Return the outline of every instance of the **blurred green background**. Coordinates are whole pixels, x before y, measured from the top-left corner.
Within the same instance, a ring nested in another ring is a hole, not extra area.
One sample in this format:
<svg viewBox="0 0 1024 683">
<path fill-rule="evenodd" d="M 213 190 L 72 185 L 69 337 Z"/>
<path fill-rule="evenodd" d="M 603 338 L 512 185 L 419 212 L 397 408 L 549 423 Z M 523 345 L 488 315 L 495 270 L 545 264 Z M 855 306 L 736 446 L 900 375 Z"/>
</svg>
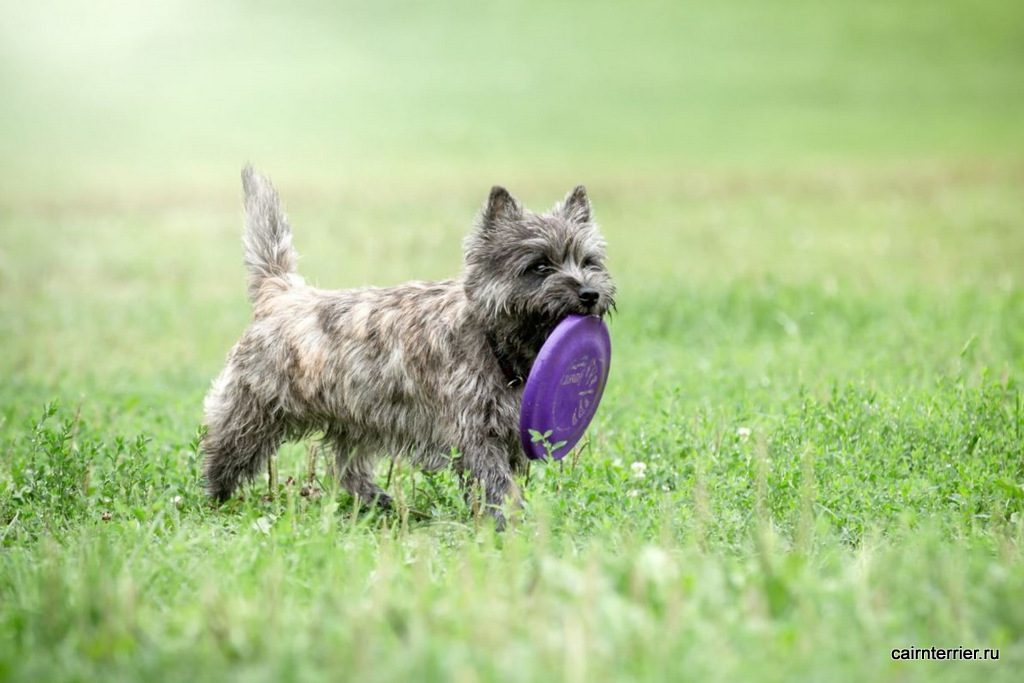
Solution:
<svg viewBox="0 0 1024 683">
<path fill-rule="evenodd" d="M 84 192 L 146 185 L 209 188 L 249 158 L 286 179 L 299 169 L 326 189 L 361 178 L 414 178 L 418 187 L 457 171 L 480 179 L 572 176 L 630 178 L 638 172 L 671 174 L 713 167 L 801 167 L 867 162 L 1016 160 L 1024 138 L 1019 122 L 1024 111 L 1020 4 L 1000 1 L 728 2 L 541 3 L 537 2 L 240 3 L 5 2 L 2 32 L 2 154 L 7 198 L 43 182 Z"/>
</svg>

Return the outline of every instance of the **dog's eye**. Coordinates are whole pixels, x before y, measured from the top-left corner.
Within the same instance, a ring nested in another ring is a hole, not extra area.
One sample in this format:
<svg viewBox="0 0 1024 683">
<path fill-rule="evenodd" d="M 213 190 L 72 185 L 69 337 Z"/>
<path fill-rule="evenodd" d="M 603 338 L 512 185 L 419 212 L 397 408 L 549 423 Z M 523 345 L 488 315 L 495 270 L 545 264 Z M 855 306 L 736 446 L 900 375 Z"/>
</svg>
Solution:
<svg viewBox="0 0 1024 683">
<path fill-rule="evenodd" d="M 552 272 L 553 270 L 552 266 L 547 261 L 537 261 L 529 266 L 527 273 L 539 275 L 546 275 Z"/>
<path fill-rule="evenodd" d="M 600 266 L 599 262 L 595 258 L 588 256 L 583 261 L 581 265 L 583 269 L 596 268 Z"/>
</svg>

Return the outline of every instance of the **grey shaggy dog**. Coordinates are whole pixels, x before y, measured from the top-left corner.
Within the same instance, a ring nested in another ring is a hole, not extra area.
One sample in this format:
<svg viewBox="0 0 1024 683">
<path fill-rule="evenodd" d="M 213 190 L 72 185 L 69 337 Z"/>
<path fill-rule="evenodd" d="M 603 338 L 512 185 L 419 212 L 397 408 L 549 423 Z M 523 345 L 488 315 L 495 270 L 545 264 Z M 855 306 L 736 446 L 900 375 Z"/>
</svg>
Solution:
<svg viewBox="0 0 1024 683">
<path fill-rule="evenodd" d="M 297 273 L 291 230 L 272 183 L 248 166 L 242 172 L 245 201 L 245 256 L 253 318 L 205 398 L 204 472 L 209 495 L 223 502 L 241 482 L 253 479 L 283 442 L 319 430 L 333 451 L 339 482 L 359 499 L 388 507 L 392 500 L 373 480 L 377 457 L 405 458 L 432 472 L 453 462 L 468 493 L 477 485 L 500 529 L 504 524 L 503 504 L 520 496 L 512 476 L 527 464 L 518 437 L 518 417 L 524 380 L 539 349 L 553 327 L 569 313 L 604 315 L 614 303 L 615 288 L 605 265 L 605 243 L 594 224 L 585 188 L 579 185 L 548 213 L 526 211 L 504 188 L 494 187 L 473 231 L 465 241 L 465 271 L 456 279 L 344 290 L 324 290 L 307 285 Z"/>
</svg>

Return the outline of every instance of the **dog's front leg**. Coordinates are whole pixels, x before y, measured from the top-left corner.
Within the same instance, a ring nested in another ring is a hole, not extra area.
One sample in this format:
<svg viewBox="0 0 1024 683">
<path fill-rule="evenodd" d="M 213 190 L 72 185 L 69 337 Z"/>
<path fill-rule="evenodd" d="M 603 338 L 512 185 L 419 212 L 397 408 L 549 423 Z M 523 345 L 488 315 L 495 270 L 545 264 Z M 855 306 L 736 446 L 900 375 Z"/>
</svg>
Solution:
<svg viewBox="0 0 1024 683">
<path fill-rule="evenodd" d="M 475 490 L 482 492 L 486 511 L 494 520 L 498 531 L 504 530 L 506 523 L 504 509 L 507 502 L 519 503 L 520 494 L 513 478 L 508 458 L 503 448 L 483 440 L 472 440 L 461 449 L 460 468 L 467 501 L 472 503 Z"/>
</svg>

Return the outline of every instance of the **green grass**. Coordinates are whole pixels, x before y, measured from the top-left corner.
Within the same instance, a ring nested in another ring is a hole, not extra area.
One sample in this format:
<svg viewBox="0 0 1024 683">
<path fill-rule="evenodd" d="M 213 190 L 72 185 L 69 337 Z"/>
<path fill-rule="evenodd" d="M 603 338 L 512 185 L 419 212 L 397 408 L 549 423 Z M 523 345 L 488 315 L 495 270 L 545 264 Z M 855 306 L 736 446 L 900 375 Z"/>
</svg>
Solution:
<svg viewBox="0 0 1024 683">
<path fill-rule="evenodd" d="M 277 17 L 269 6 L 164 4 L 165 9 L 67 4 L 57 12 L 4 2 L 0 27 L 0 555 L 0 680 L 742 680 L 1016 680 L 1024 662 L 1024 175 L 1024 11 L 1014 2 L 736 2 L 701 6 L 655 3 L 484 8 L 472 3 L 312 6 Z M 268 501 L 263 480 L 219 510 L 202 498 L 196 447 L 203 394 L 248 318 L 239 240 L 238 170 L 249 159 L 275 177 L 291 213 L 304 276 L 329 287 L 451 276 L 460 267 L 459 243 L 492 182 L 505 183 L 531 207 L 548 206 L 580 180 L 589 187 L 621 292 L 610 384 L 583 448 L 562 464 L 532 466 L 523 514 L 499 536 L 465 507 L 454 476 L 396 469 L 389 484 L 401 504 L 396 515 L 361 514 L 317 464 L 317 495 L 305 496 L 307 445 L 288 444 L 279 455 L 281 489 Z M 999 648 L 998 662 L 892 661 L 893 648 Z"/>
</svg>

